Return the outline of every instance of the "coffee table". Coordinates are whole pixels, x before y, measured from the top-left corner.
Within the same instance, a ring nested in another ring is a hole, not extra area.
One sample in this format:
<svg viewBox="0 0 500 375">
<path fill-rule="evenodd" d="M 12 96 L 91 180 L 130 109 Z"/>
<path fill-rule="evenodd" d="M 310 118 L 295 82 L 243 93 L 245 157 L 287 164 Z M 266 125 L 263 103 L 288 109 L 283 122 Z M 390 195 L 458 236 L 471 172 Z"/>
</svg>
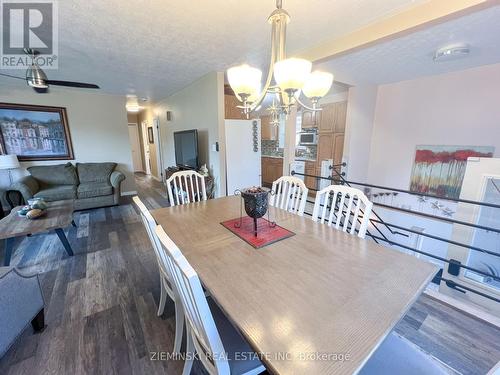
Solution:
<svg viewBox="0 0 500 375">
<path fill-rule="evenodd" d="M 73 218 L 74 204 L 73 200 L 62 200 L 64 201 L 49 202 L 47 210 L 44 216 L 31 220 L 24 217 L 20 217 L 17 212 L 22 206 L 15 207 L 8 216 L 0 220 L 0 239 L 5 239 L 5 253 L 4 266 L 9 266 L 13 250 L 14 238 L 22 236 L 36 234 L 43 232 L 54 230 L 62 243 L 68 255 L 73 256 L 73 251 L 67 239 L 63 229 L 71 225 L 75 225 Z"/>
</svg>

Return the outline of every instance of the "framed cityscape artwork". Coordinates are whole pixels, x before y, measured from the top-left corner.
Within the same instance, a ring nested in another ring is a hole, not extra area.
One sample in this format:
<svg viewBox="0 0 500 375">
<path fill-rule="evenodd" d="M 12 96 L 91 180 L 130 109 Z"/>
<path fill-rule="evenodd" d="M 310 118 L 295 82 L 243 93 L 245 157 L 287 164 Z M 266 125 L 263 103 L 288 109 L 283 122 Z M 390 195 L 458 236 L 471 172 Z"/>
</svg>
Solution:
<svg viewBox="0 0 500 375">
<path fill-rule="evenodd" d="M 61 107 L 54 107 L 31 105 L 0 103 L 0 146 L 2 152 L 6 154 L 15 154 L 20 161 L 49 160 L 69 160 L 74 159 L 73 151 L 67 118 L 66 109 Z"/>
</svg>

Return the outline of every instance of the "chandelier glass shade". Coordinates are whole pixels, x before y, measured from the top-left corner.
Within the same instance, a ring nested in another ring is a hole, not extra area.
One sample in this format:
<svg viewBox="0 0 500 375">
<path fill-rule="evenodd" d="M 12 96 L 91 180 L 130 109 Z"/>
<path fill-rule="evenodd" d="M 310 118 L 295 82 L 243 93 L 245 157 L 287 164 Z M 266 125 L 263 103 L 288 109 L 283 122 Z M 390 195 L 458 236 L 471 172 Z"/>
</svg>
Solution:
<svg viewBox="0 0 500 375">
<path fill-rule="evenodd" d="M 333 83 L 334 76 L 329 73 L 318 71 L 316 71 L 311 73 L 302 88 L 302 90 L 305 96 L 311 99 L 318 99 L 326 95 L 329 91 Z"/>
<path fill-rule="evenodd" d="M 277 84 L 282 91 L 289 92 L 289 91 L 294 92 L 302 88 L 310 75 L 312 67 L 312 63 L 304 59 L 290 58 L 276 62 L 274 66 L 274 78 Z"/>
<path fill-rule="evenodd" d="M 246 100 L 257 99 L 259 92 L 260 94 L 261 87 L 262 71 L 256 68 L 251 67 L 245 64 L 245 65 L 238 66 L 228 69 L 227 75 L 230 86 L 238 98 L 241 102 L 246 95 Z"/>
<path fill-rule="evenodd" d="M 287 114 L 292 106 L 299 105 L 304 109 L 311 111 L 321 111 L 317 106 L 319 100 L 328 93 L 333 83 L 334 76 L 328 72 L 312 71 L 312 63 L 308 60 L 297 58 L 286 58 L 285 48 L 286 42 L 286 27 L 290 20 L 288 13 L 282 9 L 282 0 L 276 0 L 276 10 L 268 17 L 268 22 L 272 25 L 271 46 L 271 61 L 266 81 L 261 91 L 262 71 L 246 64 L 230 68 L 227 72 L 228 81 L 238 100 L 242 102 L 241 109 L 247 115 L 259 108 L 267 94 L 274 94 L 273 105 L 268 109 L 272 115 Z M 300 99 L 301 91 L 311 101 L 312 106 L 305 105 Z"/>
</svg>

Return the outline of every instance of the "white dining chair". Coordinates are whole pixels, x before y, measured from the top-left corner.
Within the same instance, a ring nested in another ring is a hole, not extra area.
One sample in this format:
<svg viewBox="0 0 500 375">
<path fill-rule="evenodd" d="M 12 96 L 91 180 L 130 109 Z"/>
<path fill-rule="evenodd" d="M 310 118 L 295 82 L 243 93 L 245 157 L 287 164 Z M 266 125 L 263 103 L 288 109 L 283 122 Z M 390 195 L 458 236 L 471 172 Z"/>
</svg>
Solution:
<svg viewBox="0 0 500 375">
<path fill-rule="evenodd" d="M 174 173 L 168 178 L 166 182 L 169 200 L 169 201 L 172 206 L 194 202 L 205 200 L 207 200 L 205 180 L 204 176 L 195 171 L 189 170 L 185 171 L 179 171 Z"/>
<path fill-rule="evenodd" d="M 358 236 L 364 239 L 367 229 L 373 204 L 369 200 L 363 192 L 358 189 L 341 185 L 330 185 L 317 192 L 314 206 L 312 219 L 316 221 L 320 220 L 321 224 L 326 222 L 329 226 L 335 225 L 335 228 L 353 234 L 358 230 Z M 359 230 L 357 228 L 359 223 Z"/>
<path fill-rule="evenodd" d="M 191 370 L 195 354 L 209 374 L 242 374 L 249 375 L 258 374 L 266 370 L 257 357 L 248 355 L 244 358 L 236 359 L 237 353 L 253 353 L 249 345 L 232 325 L 220 309 L 211 298 L 206 298 L 198 276 L 180 250 L 164 231 L 161 226 L 156 226 L 156 233 L 164 250 L 163 260 L 172 273 L 174 281 L 184 307 L 187 331 L 186 360 L 183 371 L 183 375 L 188 375 Z"/>
<path fill-rule="evenodd" d="M 300 216 L 303 216 L 309 191 L 304 182 L 299 178 L 292 176 L 282 176 L 272 184 L 272 191 L 269 203 L 272 206 L 280 208 L 296 214 Z"/>
<path fill-rule="evenodd" d="M 157 236 L 155 230 L 157 224 L 151 214 L 143 203 L 136 195 L 133 199 L 134 204 L 139 208 L 141 217 L 155 253 L 159 269 L 160 277 L 160 299 L 157 314 L 159 317 L 163 314 L 166 303 L 167 296 L 169 296 L 175 305 L 175 315 L 176 323 L 174 345 L 174 352 L 179 354 L 182 341 L 184 325 L 184 313 L 181 302 L 172 282 L 172 276 L 161 260 L 162 249 Z"/>
</svg>

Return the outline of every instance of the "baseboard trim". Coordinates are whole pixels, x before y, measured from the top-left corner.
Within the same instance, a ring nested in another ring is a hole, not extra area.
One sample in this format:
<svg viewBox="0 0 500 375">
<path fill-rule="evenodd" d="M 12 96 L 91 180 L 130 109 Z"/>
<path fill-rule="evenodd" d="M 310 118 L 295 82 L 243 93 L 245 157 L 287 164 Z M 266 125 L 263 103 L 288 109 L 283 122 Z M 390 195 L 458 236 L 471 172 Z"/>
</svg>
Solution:
<svg viewBox="0 0 500 375">
<path fill-rule="evenodd" d="M 136 195 L 139 193 L 136 191 L 125 191 L 127 192 L 123 192 L 122 191 L 121 196 L 131 196 Z"/>
<path fill-rule="evenodd" d="M 439 301 L 451 307 L 461 311 L 468 315 L 472 316 L 478 319 L 495 326 L 500 328 L 500 319 L 492 314 L 484 310 L 466 303 L 458 300 L 452 297 L 439 292 L 440 291 L 430 290 L 428 289 L 423 292 L 430 297 Z"/>
<path fill-rule="evenodd" d="M 150 176 L 154 179 L 159 182 L 163 182 L 162 181 L 161 179 L 157 177 L 152 174 Z"/>
</svg>

